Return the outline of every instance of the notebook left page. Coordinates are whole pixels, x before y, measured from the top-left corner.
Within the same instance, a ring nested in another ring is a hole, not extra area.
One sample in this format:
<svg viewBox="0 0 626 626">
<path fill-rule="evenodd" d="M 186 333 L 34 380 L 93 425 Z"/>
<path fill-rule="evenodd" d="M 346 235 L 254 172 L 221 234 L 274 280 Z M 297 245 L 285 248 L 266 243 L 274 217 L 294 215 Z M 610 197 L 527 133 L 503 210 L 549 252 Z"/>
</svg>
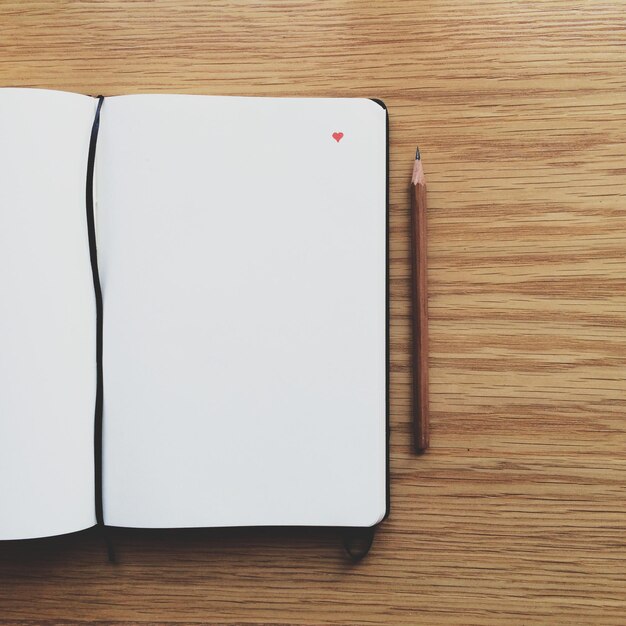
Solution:
<svg viewBox="0 0 626 626">
<path fill-rule="evenodd" d="M 95 109 L 95 99 L 82 95 L 37 89 L 0 89 L 0 539 L 20 539 L 62 534 L 87 528 L 95 524 L 94 497 L 94 408 L 96 385 L 95 328 L 95 307 L 87 237 L 85 199 L 86 169 L 90 132 Z"/>
</svg>

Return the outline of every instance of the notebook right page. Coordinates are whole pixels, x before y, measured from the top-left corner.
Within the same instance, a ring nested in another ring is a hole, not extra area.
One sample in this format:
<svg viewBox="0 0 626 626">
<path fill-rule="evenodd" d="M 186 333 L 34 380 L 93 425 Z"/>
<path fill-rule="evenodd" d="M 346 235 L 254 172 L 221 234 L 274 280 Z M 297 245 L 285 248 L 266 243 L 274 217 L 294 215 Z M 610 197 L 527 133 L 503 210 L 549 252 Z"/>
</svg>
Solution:
<svg viewBox="0 0 626 626">
<path fill-rule="evenodd" d="M 285 99 L 160 95 L 109 97 L 103 105 L 97 159 L 97 209 L 99 261 L 104 301 L 104 511 L 106 524 L 133 527 L 182 527 L 276 525 L 372 526 L 384 516 L 386 505 L 386 115 L 382 106 L 368 99 Z"/>
</svg>

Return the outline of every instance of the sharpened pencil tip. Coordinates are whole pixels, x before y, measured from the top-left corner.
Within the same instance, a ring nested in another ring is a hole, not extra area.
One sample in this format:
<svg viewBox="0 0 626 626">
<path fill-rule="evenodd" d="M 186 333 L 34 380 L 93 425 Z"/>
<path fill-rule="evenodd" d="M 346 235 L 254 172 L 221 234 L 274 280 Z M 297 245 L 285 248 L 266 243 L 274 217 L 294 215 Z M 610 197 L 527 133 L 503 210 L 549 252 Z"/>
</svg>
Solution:
<svg viewBox="0 0 626 626">
<path fill-rule="evenodd" d="M 420 160 L 421 159 L 419 147 L 417 147 L 416 150 L 416 154 L 415 158 L 416 160 Z"/>
</svg>

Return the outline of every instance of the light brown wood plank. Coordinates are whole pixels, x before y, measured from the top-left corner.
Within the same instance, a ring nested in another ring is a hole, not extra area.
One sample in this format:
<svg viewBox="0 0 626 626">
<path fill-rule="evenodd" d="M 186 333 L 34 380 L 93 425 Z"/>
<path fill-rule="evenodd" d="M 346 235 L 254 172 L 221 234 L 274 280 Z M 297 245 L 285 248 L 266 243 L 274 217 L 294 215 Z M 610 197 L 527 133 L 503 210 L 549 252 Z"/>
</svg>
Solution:
<svg viewBox="0 0 626 626">
<path fill-rule="evenodd" d="M 94 94 L 165 92 L 253 95 L 370 96 L 385 99 L 391 116 L 391 337 L 392 509 L 367 559 L 356 567 L 348 565 L 332 532 L 252 531 L 181 534 L 117 534 L 120 564 L 109 566 L 98 538 L 92 534 L 36 544 L 0 544 L 0 620 L 7 624 L 105 623 L 492 624 L 622 624 L 626 623 L 626 150 L 626 7 L 622 1 L 409 0 L 296 2 L 166 0 L 160 1 L 26 2 L 0 1 L 0 84 L 65 89 Z M 421 148 L 429 185 L 429 262 L 432 424 L 430 452 L 419 458 L 413 455 L 410 434 L 410 288 L 408 185 L 416 143 Z"/>
</svg>

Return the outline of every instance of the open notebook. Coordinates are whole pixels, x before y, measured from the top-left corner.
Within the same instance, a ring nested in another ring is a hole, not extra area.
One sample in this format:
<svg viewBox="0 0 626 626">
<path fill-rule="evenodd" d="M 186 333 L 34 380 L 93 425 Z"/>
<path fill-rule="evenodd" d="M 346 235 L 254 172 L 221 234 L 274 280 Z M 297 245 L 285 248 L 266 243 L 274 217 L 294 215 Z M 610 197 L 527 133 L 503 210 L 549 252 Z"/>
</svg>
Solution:
<svg viewBox="0 0 626 626">
<path fill-rule="evenodd" d="M 104 98 L 96 144 L 92 132 L 98 100 L 84 95 L 36 89 L 0 89 L 0 528 L 0 539 L 31 538 L 73 532 L 101 523 L 120 527 L 169 528 L 273 525 L 364 527 L 376 525 L 387 512 L 386 200 L 387 188 L 387 122 L 385 109 L 373 100 L 217 97 L 177 95 L 136 95 Z M 94 417 L 97 389 L 97 316 L 86 208 L 94 201 L 98 267 L 102 296 L 102 415 Z M 93 180 L 88 175 L 89 149 L 96 156 Z"/>
</svg>

